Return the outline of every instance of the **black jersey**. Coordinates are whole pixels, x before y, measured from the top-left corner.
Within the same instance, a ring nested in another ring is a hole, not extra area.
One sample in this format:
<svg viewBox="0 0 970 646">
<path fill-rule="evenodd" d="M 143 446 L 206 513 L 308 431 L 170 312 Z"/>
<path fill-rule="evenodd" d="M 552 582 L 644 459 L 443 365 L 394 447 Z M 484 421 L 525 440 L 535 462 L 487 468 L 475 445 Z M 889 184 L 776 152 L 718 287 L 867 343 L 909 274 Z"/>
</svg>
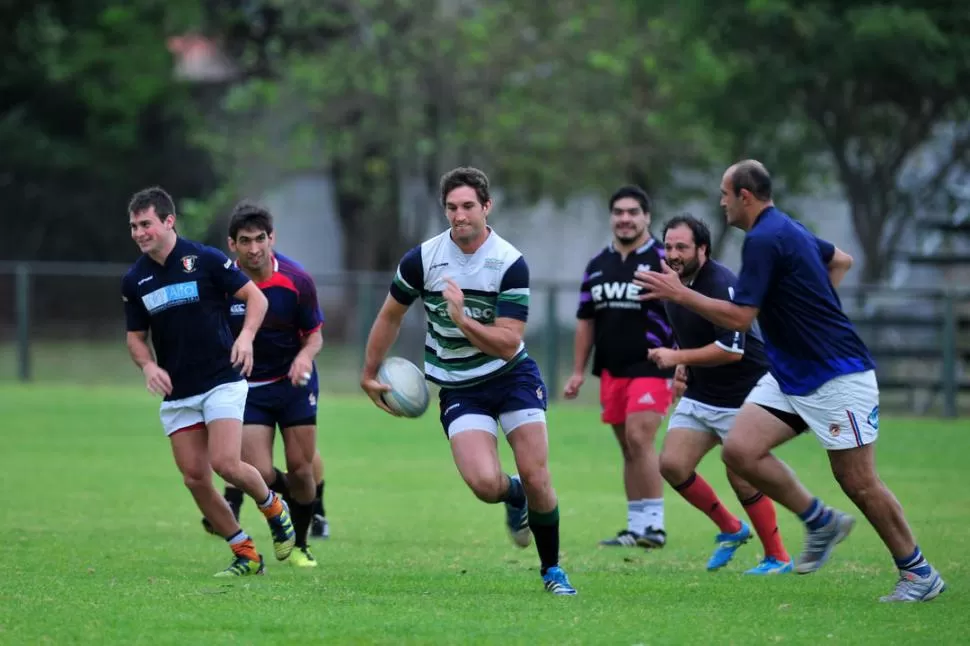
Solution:
<svg viewBox="0 0 970 646">
<path fill-rule="evenodd" d="M 726 408 L 739 408 L 758 380 L 767 372 L 768 362 L 761 337 L 756 324 L 746 333 L 721 328 L 691 310 L 671 302 L 666 302 L 665 306 L 680 348 L 693 349 L 704 347 L 713 343 L 724 350 L 745 355 L 740 361 L 713 367 L 689 366 L 687 388 L 683 396 L 707 405 Z M 737 277 L 728 267 L 709 259 L 700 269 L 689 286 L 700 294 L 720 300 L 732 300 Z"/>
<path fill-rule="evenodd" d="M 663 305 L 660 301 L 639 301 L 640 288 L 632 283 L 636 271 L 661 270 L 660 260 L 665 256 L 661 243 L 651 238 L 644 245 L 629 253 L 625 260 L 612 244 L 589 261 L 583 277 L 577 314 L 578 319 L 592 320 L 594 324 L 594 343 L 593 374 L 599 377 L 604 369 L 616 377 L 672 377 L 673 369 L 660 369 L 646 357 L 649 350 L 658 347 L 673 347 L 674 336 Z"/>
<path fill-rule="evenodd" d="M 250 281 L 221 251 L 180 237 L 163 265 L 144 254 L 123 277 L 122 288 L 127 330 L 134 332 L 150 332 L 158 365 L 170 374 L 173 389 L 166 401 L 182 399 L 203 393 L 219 385 L 243 379 L 238 370 L 231 365 L 230 356 L 233 340 L 228 321 L 230 297 Z"/>
</svg>

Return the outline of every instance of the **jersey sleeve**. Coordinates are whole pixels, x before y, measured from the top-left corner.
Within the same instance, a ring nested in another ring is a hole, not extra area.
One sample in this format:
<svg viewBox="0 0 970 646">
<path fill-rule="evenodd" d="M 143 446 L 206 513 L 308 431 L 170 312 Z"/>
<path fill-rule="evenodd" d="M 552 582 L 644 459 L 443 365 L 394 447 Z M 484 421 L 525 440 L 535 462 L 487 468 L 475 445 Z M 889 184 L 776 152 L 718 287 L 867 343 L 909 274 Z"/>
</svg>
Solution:
<svg viewBox="0 0 970 646">
<path fill-rule="evenodd" d="M 390 295 L 402 305 L 409 306 L 422 295 L 424 282 L 424 270 L 420 244 L 407 252 L 400 262 L 390 287 Z"/>
<path fill-rule="evenodd" d="M 147 332 L 150 328 L 150 317 L 136 291 L 134 281 L 128 274 L 122 279 L 122 298 L 124 307 L 126 322 L 126 330 L 130 332 L 138 332 L 143 331 Z"/>
<path fill-rule="evenodd" d="M 815 237 L 817 247 L 823 261 L 827 265 L 831 261 L 835 253 L 835 246 L 830 242 L 817 237 Z"/>
<path fill-rule="evenodd" d="M 521 256 L 507 268 L 502 278 L 497 299 L 496 318 L 510 318 L 525 322 L 528 318 L 530 290 L 529 286 L 530 276 L 528 267 L 525 258 Z"/>
<path fill-rule="evenodd" d="M 323 325 L 324 319 L 319 303 L 316 287 L 313 281 L 308 275 L 298 274 L 295 278 L 294 282 L 299 292 L 299 298 L 297 310 L 297 321 L 300 332 L 305 335 L 315 332 Z"/>
<path fill-rule="evenodd" d="M 591 293 L 590 276 L 593 270 L 593 261 L 591 260 L 587 265 L 582 278 L 580 289 L 578 306 L 576 315 L 577 319 L 582 319 L 586 320 L 595 318 L 595 309 Z"/>
<path fill-rule="evenodd" d="M 774 278 L 774 274 L 779 256 L 779 249 L 774 240 L 766 237 L 756 236 L 750 236 L 745 239 L 742 249 L 742 263 L 733 300 L 734 304 L 760 308 L 764 298 Z"/>
<path fill-rule="evenodd" d="M 249 277 L 244 273 L 222 252 L 215 248 L 207 247 L 200 259 L 204 264 L 204 268 L 208 272 L 216 286 L 230 296 L 237 292 L 250 281 Z"/>
<path fill-rule="evenodd" d="M 744 354 L 745 338 L 745 334 L 741 332 L 720 327 L 715 325 L 715 344 L 723 350 L 737 354 Z M 736 295 L 734 286 L 727 281 L 718 281 L 715 285 L 710 296 L 717 299 L 729 301 L 733 301 Z"/>
</svg>

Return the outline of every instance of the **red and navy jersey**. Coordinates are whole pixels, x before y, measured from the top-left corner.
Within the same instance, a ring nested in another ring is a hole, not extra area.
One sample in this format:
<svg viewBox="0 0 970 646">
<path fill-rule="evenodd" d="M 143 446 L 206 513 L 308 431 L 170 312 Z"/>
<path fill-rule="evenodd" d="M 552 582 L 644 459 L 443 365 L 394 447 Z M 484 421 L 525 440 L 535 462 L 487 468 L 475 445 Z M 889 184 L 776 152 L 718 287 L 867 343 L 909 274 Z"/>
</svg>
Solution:
<svg viewBox="0 0 970 646">
<path fill-rule="evenodd" d="M 660 347 L 674 347 L 674 335 L 661 301 L 639 301 L 640 288 L 632 283 L 636 271 L 661 270 L 660 262 L 665 256 L 662 245 L 653 238 L 623 258 L 612 244 L 588 262 L 581 286 L 577 318 L 594 321 L 594 343 L 593 374 L 599 377 L 604 369 L 616 377 L 673 377 L 674 369 L 661 369 L 646 357 L 649 349 Z"/>
<path fill-rule="evenodd" d="M 133 332 L 149 332 L 158 365 L 168 372 L 172 382 L 173 392 L 165 397 L 166 401 L 182 399 L 204 393 L 219 385 L 240 380 L 240 372 L 231 366 L 230 355 L 234 338 L 228 324 L 227 307 L 231 296 L 248 283 L 249 279 L 220 250 L 179 237 L 163 265 L 144 254 L 121 279 L 127 330 Z"/>
<path fill-rule="evenodd" d="M 275 252 L 272 259 L 273 272 L 269 278 L 257 284 L 268 300 L 268 309 L 261 327 L 257 333 L 253 342 L 254 364 L 249 379 L 250 383 L 275 381 L 286 376 L 293 361 L 302 348 L 304 338 L 322 327 L 323 319 L 314 282 L 299 263 Z M 233 336 L 238 335 L 242 328 L 246 311 L 244 302 L 233 299 L 229 307 L 229 320 Z"/>
</svg>

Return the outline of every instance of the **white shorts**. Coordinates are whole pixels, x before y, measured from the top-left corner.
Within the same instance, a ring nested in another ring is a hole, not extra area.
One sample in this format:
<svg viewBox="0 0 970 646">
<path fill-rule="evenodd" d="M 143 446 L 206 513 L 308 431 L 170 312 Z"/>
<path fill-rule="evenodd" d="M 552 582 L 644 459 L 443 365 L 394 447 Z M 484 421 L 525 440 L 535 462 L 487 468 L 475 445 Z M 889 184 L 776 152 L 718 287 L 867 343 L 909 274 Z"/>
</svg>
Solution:
<svg viewBox="0 0 970 646">
<path fill-rule="evenodd" d="M 814 433 L 824 448 L 828 450 L 843 450 L 874 443 L 878 437 L 879 415 L 879 390 L 874 370 L 836 377 L 825 383 L 812 393 L 804 396 L 787 395 L 781 392 L 778 382 L 770 373 L 765 374 L 748 395 L 745 403 L 752 403 L 798 415 Z"/>
<path fill-rule="evenodd" d="M 453 420 L 447 427 L 447 435 L 449 439 L 458 433 L 470 430 L 484 430 L 497 437 L 499 423 L 506 437 L 518 427 L 528 423 L 546 423 L 545 411 L 539 408 L 505 412 L 499 415 L 498 419 L 482 414 L 465 414 Z"/>
<path fill-rule="evenodd" d="M 204 393 L 178 400 L 163 401 L 160 407 L 160 419 L 167 437 L 180 430 L 197 427 L 218 419 L 237 419 L 241 422 L 244 418 L 245 407 L 248 391 L 248 384 L 244 379 L 217 386 Z"/>
<path fill-rule="evenodd" d="M 667 425 L 668 431 L 677 428 L 713 433 L 723 441 L 731 428 L 738 413 L 739 409 L 718 407 L 706 404 L 687 398 L 681 398 L 670 418 Z"/>
</svg>

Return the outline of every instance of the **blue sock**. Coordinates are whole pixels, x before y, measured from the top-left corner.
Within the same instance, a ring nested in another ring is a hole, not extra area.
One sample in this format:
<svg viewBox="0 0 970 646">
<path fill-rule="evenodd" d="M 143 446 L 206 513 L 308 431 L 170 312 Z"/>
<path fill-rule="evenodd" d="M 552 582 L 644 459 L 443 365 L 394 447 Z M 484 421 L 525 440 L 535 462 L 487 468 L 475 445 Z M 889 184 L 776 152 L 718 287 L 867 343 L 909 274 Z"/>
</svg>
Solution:
<svg viewBox="0 0 970 646">
<path fill-rule="evenodd" d="M 910 556 L 899 559 L 894 559 L 898 570 L 911 572 L 919 576 L 924 577 L 929 575 L 931 571 L 930 566 L 922 554 L 920 549 L 917 545 L 914 551 Z"/>
<path fill-rule="evenodd" d="M 516 508 L 522 508 L 526 506 L 526 496 L 522 485 L 520 479 L 505 475 L 509 482 L 508 488 L 501 501 L 507 503 Z"/>
<path fill-rule="evenodd" d="M 832 510 L 824 506 L 818 498 L 814 498 L 808 509 L 804 512 L 798 514 L 799 518 L 805 523 L 809 530 L 817 530 L 828 524 L 832 518 Z"/>
</svg>

